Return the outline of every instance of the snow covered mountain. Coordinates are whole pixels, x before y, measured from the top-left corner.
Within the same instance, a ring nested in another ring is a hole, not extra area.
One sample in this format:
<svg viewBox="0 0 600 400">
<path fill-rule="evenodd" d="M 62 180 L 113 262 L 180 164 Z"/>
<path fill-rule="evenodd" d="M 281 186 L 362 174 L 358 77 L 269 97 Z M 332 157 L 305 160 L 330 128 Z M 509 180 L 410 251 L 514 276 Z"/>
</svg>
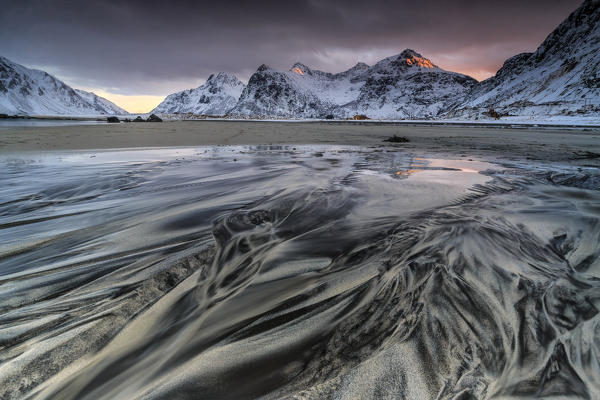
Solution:
<svg viewBox="0 0 600 400">
<path fill-rule="evenodd" d="M 478 81 L 468 76 L 454 72 L 446 71 L 436 66 L 428 59 L 413 50 L 405 50 L 399 55 L 390 57 L 380 61 L 364 73 L 361 77 L 364 81 L 358 97 L 353 101 L 338 108 L 336 114 L 347 116 L 358 114 L 364 114 L 373 118 L 393 119 L 398 118 L 434 118 L 448 102 L 463 97 Z"/>
<path fill-rule="evenodd" d="M 524 116 L 564 115 L 600 113 L 600 0 L 587 0 L 551 33 L 534 53 L 522 53 L 507 60 L 495 76 L 476 84 L 464 101 L 450 104 L 447 116 L 473 118 L 493 108 L 497 113 Z"/>
<path fill-rule="evenodd" d="M 186 90 L 176 93 L 170 95 L 151 112 L 156 113 L 163 113 L 167 114 L 180 113 L 191 113 L 201 115 L 224 115 L 235 106 L 245 86 L 238 78 L 232 75 L 224 73 L 210 76 L 205 84 L 197 88 Z"/>
<path fill-rule="evenodd" d="M 238 102 L 230 112 L 231 115 L 270 117 L 299 117 L 316 118 L 332 111 L 333 104 L 327 101 L 327 96 L 334 92 L 338 87 L 332 79 L 326 78 L 327 74 L 320 71 L 313 72 L 308 68 L 300 64 L 296 64 L 288 71 L 277 71 L 265 65 L 261 65 L 251 77 Z M 312 87 L 316 82 L 321 84 L 321 91 L 315 91 Z M 303 79 L 305 75 L 308 79 Z"/>
<path fill-rule="evenodd" d="M 422 119 L 445 118 L 476 119 L 493 109 L 501 115 L 530 116 L 538 118 L 558 115 L 600 115 L 600 0 L 585 0 L 582 5 L 555 29 L 534 53 L 521 53 L 507 60 L 495 76 L 481 82 L 462 74 L 443 70 L 419 53 L 408 49 L 397 55 L 383 59 L 372 66 L 360 63 L 344 72 L 330 73 L 312 69 L 301 63 L 294 64 L 289 70 L 281 71 L 262 65 L 251 77 L 247 86 L 234 76 L 224 73 L 213 75 L 202 86 L 169 95 L 153 112 L 166 114 L 181 113 L 260 117 L 323 118 L 331 115 L 340 118 L 363 114 L 374 119 Z M 81 115 L 126 114 L 125 110 L 92 93 L 74 89 L 43 71 L 29 69 L 0 56 L 0 114 L 55 115 Z"/>
<path fill-rule="evenodd" d="M 109 101 L 92 93 L 74 90 L 63 82 L 40 70 L 29 69 L 0 56 L 0 113 L 14 115 L 88 115 L 127 114 L 127 112 Z"/>
<path fill-rule="evenodd" d="M 365 114 L 372 118 L 427 118 L 434 117 L 446 103 L 464 95 L 477 82 L 473 78 L 457 73 L 446 71 L 434 65 L 431 61 L 412 50 L 406 50 L 398 55 L 384 59 L 372 66 L 361 63 L 344 72 L 333 74 L 311 69 L 303 64 L 296 63 L 287 71 L 277 71 L 263 65 L 252 75 L 237 104 L 229 113 L 233 115 L 320 118 L 330 114 L 339 117 L 347 117 L 357 114 Z"/>
</svg>

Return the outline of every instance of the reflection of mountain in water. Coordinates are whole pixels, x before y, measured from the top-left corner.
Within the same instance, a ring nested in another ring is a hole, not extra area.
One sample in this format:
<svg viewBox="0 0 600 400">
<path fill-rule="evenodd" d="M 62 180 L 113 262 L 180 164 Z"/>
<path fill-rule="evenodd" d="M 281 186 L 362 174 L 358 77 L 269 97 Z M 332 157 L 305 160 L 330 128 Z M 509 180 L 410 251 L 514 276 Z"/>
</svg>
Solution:
<svg viewBox="0 0 600 400">
<path fill-rule="evenodd" d="M 34 398 L 276 398 L 461 398 L 567 396 L 592 399 L 600 394 L 599 341 L 600 215 L 597 177 L 582 173 L 553 173 L 508 169 L 481 175 L 472 171 L 488 167 L 475 163 L 420 159 L 410 155 L 343 148 L 217 149 L 212 152 L 183 150 L 176 160 L 85 164 L 74 170 L 58 164 L 28 165 L 10 163 L 6 176 L 15 184 L 10 201 L 1 205 L 2 238 L 13 237 L 2 263 L 2 365 L 3 396 L 17 397 L 30 391 Z M 45 174 L 69 169 L 64 183 L 47 184 L 37 194 L 20 181 L 34 172 L 41 181 Z M 84 353 L 92 356 L 74 364 Z M 57 374 L 46 386 L 39 383 Z"/>
</svg>

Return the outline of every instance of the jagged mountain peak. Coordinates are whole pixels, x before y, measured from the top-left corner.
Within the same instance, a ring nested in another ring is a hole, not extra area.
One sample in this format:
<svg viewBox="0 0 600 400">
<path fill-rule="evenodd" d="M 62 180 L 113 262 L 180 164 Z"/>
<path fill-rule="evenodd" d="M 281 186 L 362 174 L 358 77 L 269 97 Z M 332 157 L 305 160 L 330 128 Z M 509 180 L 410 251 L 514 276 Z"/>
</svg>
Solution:
<svg viewBox="0 0 600 400">
<path fill-rule="evenodd" d="M 261 64 L 257 69 L 257 72 L 262 72 L 270 70 L 272 70 L 272 68 L 265 64 Z"/>
<path fill-rule="evenodd" d="M 219 83 L 234 84 L 238 84 L 236 83 L 242 84 L 242 83 L 235 75 L 228 73 L 224 72 L 220 72 L 216 74 L 211 74 L 207 80 L 206 83 Z"/>
<path fill-rule="evenodd" d="M 166 114 L 183 113 L 187 113 L 207 115 L 225 115 L 230 109 L 234 107 L 245 86 L 237 77 L 231 74 L 223 72 L 215 74 L 211 74 L 204 84 L 194 89 L 189 89 L 169 95 L 151 112 Z"/>
<path fill-rule="evenodd" d="M 376 63 L 371 69 L 373 72 L 386 75 L 393 74 L 391 75 L 410 73 L 432 71 L 443 71 L 430 60 L 414 50 L 407 49 L 398 54 L 384 59 Z"/>
<path fill-rule="evenodd" d="M 397 58 L 398 62 L 406 63 L 407 66 L 412 67 L 418 67 L 431 69 L 432 68 L 439 68 L 434 64 L 427 58 L 423 56 L 419 53 L 411 49 L 406 49 L 400 53 Z"/>
<path fill-rule="evenodd" d="M 312 71 L 309 67 L 302 63 L 298 62 L 295 62 L 290 69 L 290 71 L 302 76 L 306 74 L 311 76 L 312 72 Z"/>
<path fill-rule="evenodd" d="M 305 64 L 297 62 L 290 67 L 289 71 L 293 76 L 300 77 L 309 77 L 322 80 L 340 79 L 353 78 L 359 76 L 371 68 L 368 64 L 359 62 L 351 68 L 345 71 L 337 73 L 324 72 L 320 70 L 312 69 Z"/>
<path fill-rule="evenodd" d="M 412 49 L 408 49 L 408 48 L 404 50 L 397 56 L 405 58 L 408 57 L 423 57 L 421 54 Z"/>
<path fill-rule="evenodd" d="M 363 62 L 357 62 L 358 63 L 349 70 L 365 70 L 371 67 L 367 64 Z"/>
</svg>

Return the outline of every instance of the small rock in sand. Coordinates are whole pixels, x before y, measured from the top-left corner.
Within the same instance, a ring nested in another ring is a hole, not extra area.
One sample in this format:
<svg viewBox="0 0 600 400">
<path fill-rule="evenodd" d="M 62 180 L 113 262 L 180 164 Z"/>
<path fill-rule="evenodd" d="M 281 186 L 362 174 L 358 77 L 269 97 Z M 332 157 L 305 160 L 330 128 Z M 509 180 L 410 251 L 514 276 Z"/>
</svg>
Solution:
<svg viewBox="0 0 600 400">
<path fill-rule="evenodd" d="M 161 118 L 154 114 L 151 114 L 146 121 L 147 122 L 163 122 L 163 120 Z"/>
<path fill-rule="evenodd" d="M 409 139 L 395 135 L 384 140 L 384 142 L 399 143 L 405 143 L 409 142 Z"/>
</svg>

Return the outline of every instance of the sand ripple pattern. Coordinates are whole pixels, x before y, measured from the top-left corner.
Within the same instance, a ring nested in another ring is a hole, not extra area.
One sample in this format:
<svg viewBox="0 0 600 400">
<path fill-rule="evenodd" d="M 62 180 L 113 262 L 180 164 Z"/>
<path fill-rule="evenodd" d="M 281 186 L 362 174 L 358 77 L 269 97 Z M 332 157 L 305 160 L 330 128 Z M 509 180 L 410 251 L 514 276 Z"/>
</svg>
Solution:
<svg viewBox="0 0 600 400">
<path fill-rule="evenodd" d="M 600 399 L 600 179 L 591 171 L 564 170 L 560 172 L 514 164 L 481 171 L 467 162 L 442 162 L 399 152 L 337 147 L 257 147 L 253 148 L 188 149 L 183 153 L 163 156 L 122 153 L 109 160 L 27 163 L 5 160 L 0 215 L 0 397 L 43 399 L 242 399 L 251 398 L 280 399 L 466 399 L 554 397 Z"/>
</svg>

